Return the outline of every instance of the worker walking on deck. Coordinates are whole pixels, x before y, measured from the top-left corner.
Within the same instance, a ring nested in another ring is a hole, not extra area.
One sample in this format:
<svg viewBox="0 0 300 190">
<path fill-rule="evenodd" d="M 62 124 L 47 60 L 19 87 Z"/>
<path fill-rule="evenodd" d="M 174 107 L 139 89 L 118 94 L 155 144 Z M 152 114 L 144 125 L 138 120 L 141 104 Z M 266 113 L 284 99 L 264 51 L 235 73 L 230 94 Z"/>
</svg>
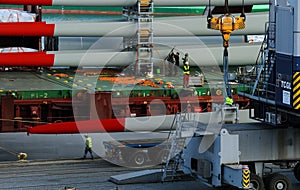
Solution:
<svg viewBox="0 0 300 190">
<path fill-rule="evenodd" d="M 183 60 L 184 65 L 183 67 L 184 73 L 183 71 L 184 75 L 184 79 L 183 83 L 184 87 L 185 88 L 189 87 L 190 71 L 189 60 L 188 53 L 186 53 L 184 58 L 182 58 Z"/>
<path fill-rule="evenodd" d="M 85 135 L 86 140 L 85 143 L 85 149 L 83 159 L 85 159 L 88 152 L 90 153 L 92 159 L 93 159 L 92 148 L 92 138 L 87 135 Z"/>
</svg>

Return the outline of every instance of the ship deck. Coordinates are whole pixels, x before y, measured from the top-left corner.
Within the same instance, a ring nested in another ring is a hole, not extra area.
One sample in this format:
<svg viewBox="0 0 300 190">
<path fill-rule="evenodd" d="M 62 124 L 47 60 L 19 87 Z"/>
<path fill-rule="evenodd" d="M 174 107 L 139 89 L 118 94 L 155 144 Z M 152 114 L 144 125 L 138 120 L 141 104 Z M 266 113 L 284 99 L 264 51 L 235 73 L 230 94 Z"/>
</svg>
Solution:
<svg viewBox="0 0 300 190">
<path fill-rule="evenodd" d="M 0 128 L 1 132 L 25 131 L 28 126 L 42 125 L 46 123 L 74 121 L 74 116 L 81 120 L 120 118 L 136 116 L 167 115 L 174 114 L 181 110 L 189 109 L 195 112 L 210 112 L 212 108 L 213 103 L 224 103 L 223 89 L 224 90 L 223 76 L 219 69 L 211 68 L 206 71 L 204 77 L 194 70 L 191 75 L 190 87 L 183 89 L 183 75 L 180 70 L 176 76 L 169 76 L 164 73 L 156 73 L 153 78 L 141 77 L 133 77 L 134 75 L 128 71 L 117 68 L 94 69 L 50 68 L 41 68 L 38 70 L 25 68 L 13 70 L 2 71 L 0 76 L 1 114 Z M 235 95 L 235 100 L 242 108 L 248 105 L 249 100 Z M 240 91 L 247 89 L 244 85 L 233 82 L 232 85 L 235 94 Z M 91 110 L 96 106 L 97 113 Z"/>
<path fill-rule="evenodd" d="M 72 97 L 72 90 L 83 90 L 91 92 L 111 92 L 122 91 L 122 93 L 125 97 L 132 96 L 136 97 L 143 96 L 150 96 L 154 91 L 156 96 L 166 96 L 166 91 L 178 91 L 183 89 L 183 75 L 179 74 L 175 76 L 170 76 L 158 75 L 154 78 L 148 79 L 145 77 L 131 77 L 122 75 L 110 70 L 85 70 L 53 69 L 36 71 L 31 70 L 27 71 L 11 71 L 1 72 L 0 79 L 0 94 L 13 93 L 16 99 L 27 99 L 50 98 L 61 98 Z M 209 92 L 209 90 L 218 89 L 224 89 L 222 72 L 214 71 L 205 73 L 205 81 L 203 85 L 199 85 L 200 81 L 200 77 L 194 77 L 193 81 L 190 86 L 190 88 L 196 90 L 198 96 L 209 95 L 214 92 Z M 233 83 L 234 88 L 244 89 L 244 86 L 236 83 Z M 132 90 L 136 92 L 136 94 L 132 94 Z"/>
</svg>

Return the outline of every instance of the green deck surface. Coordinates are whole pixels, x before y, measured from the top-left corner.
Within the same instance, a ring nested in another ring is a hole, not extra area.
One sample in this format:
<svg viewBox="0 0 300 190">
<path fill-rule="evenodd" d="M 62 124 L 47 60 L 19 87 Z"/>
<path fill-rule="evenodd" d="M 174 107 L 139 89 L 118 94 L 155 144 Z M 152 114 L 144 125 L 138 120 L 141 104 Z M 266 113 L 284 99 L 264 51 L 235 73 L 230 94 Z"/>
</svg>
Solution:
<svg viewBox="0 0 300 190">
<path fill-rule="evenodd" d="M 53 98 L 65 98 L 70 96 L 69 94 L 70 88 L 66 86 L 55 83 L 55 81 L 49 80 L 33 72 L 1 72 L 0 77 L 0 93 L 3 94 L 10 93 L 15 95 L 16 99 L 30 99 Z"/>
<path fill-rule="evenodd" d="M 46 80 L 41 76 L 33 72 L 1 72 L 0 77 L 0 89 L 4 90 L 5 91 L 26 91 L 47 90 L 68 90 L 69 88 L 65 86 L 58 85 L 54 82 L 50 80 Z"/>
<path fill-rule="evenodd" d="M 76 74 L 73 70 L 44 70 L 43 72 L 33 71 L 19 71 L 1 72 L 0 77 L 0 94 L 12 93 L 16 99 L 34 99 L 55 98 L 59 99 L 64 98 L 71 98 L 74 90 L 81 90 L 91 92 L 113 92 L 113 97 L 133 97 L 152 96 L 171 97 L 175 94 L 177 94 L 184 88 L 182 87 L 183 81 L 183 75 L 174 76 L 170 77 L 166 76 L 156 76 L 150 80 L 157 85 L 156 87 L 146 86 L 142 86 L 136 83 L 122 84 L 118 84 L 103 80 L 98 80 L 99 75 L 97 74 L 87 76 L 85 72 L 80 72 Z M 210 72 L 205 75 L 206 83 L 202 86 L 193 86 L 189 88 L 194 92 L 194 95 L 202 96 L 209 95 L 214 95 L 214 92 L 219 89 L 224 90 L 223 77 L 220 72 Z M 245 87 L 241 85 L 233 83 L 232 87 L 238 91 L 245 90 Z M 120 76 L 117 78 L 125 81 L 127 79 Z M 167 84 L 171 83 L 174 88 L 169 88 Z M 163 84 L 158 84 L 158 81 L 163 81 Z"/>
</svg>

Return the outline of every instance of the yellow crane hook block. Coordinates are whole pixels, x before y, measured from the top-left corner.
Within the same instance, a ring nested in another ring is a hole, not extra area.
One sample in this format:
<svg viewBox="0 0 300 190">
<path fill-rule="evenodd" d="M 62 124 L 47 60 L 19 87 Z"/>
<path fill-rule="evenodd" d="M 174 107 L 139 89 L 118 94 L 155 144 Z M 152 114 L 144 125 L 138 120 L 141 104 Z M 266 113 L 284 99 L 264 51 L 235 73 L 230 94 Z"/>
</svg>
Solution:
<svg viewBox="0 0 300 190">
<path fill-rule="evenodd" d="M 218 17 L 213 17 L 208 20 L 208 28 L 210 29 L 219 30 L 222 34 L 224 42 L 224 47 L 228 47 L 229 46 L 228 41 L 229 41 L 230 35 L 234 30 L 238 30 L 246 28 L 245 27 L 245 18 L 238 16 L 240 17 L 235 17 L 232 15 L 227 13 L 223 15 L 217 18 Z"/>
<path fill-rule="evenodd" d="M 229 40 L 231 33 L 235 30 L 245 29 L 245 23 L 246 17 L 244 11 L 244 0 L 243 1 L 243 6 L 242 11 L 240 16 L 236 16 L 236 17 L 229 12 L 228 1 L 229 0 L 225 0 L 225 4 L 226 12 L 222 15 L 218 17 L 214 17 L 211 10 L 210 5 L 210 0 L 209 1 L 209 7 L 207 19 L 207 28 L 210 29 L 218 30 L 222 33 L 223 41 L 223 45 L 225 48 L 229 47 Z"/>
</svg>

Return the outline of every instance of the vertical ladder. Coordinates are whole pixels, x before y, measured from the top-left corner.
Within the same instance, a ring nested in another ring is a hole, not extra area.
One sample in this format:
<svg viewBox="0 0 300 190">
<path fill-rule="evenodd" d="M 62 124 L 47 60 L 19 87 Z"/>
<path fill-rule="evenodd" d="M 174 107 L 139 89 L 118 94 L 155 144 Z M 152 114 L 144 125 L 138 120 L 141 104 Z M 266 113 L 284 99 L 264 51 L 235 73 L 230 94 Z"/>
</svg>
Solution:
<svg viewBox="0 0 300 190">
<path fill-rule="evenodd" d="M 170 144 L 171 142 L 169 153 L 165 165 L 163 169 L 162 182 L 168 180 L 169 180 L 173 181 L 176 176 L 176 172 L 177 172 L 179 168 L 179 164 L 183 161 L 182 158 L 182 149 L 183 151 L 185 145 L 186 137 L 192 137 L 196 129 L 196 125 L 195 118 L 193 118 L 193 122 L 191 126 L 185 127 L 183 122 L 187 117 L 187 115 L 183 115 L 177 112 L 176 117 L 176 124 L 175 122 L 176 128 L 175 133 L 173 133 L 170 139 Z M 186 114 L 190 114 L 192 113 L 188 113 Z M 191 122 L 186 122 L 189 123 Z M 188 132 L 186 133 L 183 132 Z"/>
<path fill-rule="evenodd" d="M 275 86 L 271 84 L 275 84 L 274 78 L 270 78 L 275 76 L 271 74 L 274 73 L 274 69 L 274 68 L 276 60 L 275 55 L 275 48 L 276 50 L 275 42 L 276 24 L 272 22 L 269 23 L 268 32 L 268 37 L 267 50 L 268 54 L 266 68 L 267 74 L 266 72 L 265 80 L 264 89 L 266 89 L 266 96 L 268 99 L 268 93 L 271 89 L 271 93 L 273 93 L 273 97 L 275 100 Z M 270 84 L 272 85 L 269 85 Z"/>
<path fill-rule="evenodd" d="M 266 47 L 268 43 L 268 35 L 267 31 L 268 26 L 266 24 L 265 27 L 265 32 L 264 39 L 260 48 L 260 50 L 256 63 L 257 65 L 259 61 L 257 60 L 261 59 L 260 64 L 258 67 L 258 70 L 255 82 L 253 86 L 251 94 L 254 95 L 255 95 L 255 93 L 258 89 L 258 85 L 262 77 L 261 77 L 265 67 L 267 60 L 268 55 L 268 51 L 266 51 Z"/>
<path fill-rule="evenodd" d="M 137 76 L 144 76 L 153 77 L 153 59 L 152 61 L 153 53 L 153 0 L 138 0 L 135 6 L 129 7 L 123 7 L 123 16 L 127 17 L 127 21 L 134 22 L 137 24 L 137 32 L 135 36 L 129 37 L 123 37 L 123 44 L 124 48 L 130 50 L 134 48 L 136 49 L 137 54 L 135 65 L 135 72 Z"/>
<path fill-rule="evenodd" d="M 137 59 L 136 63 L 137 68 L 136 69 L 137 73 L 135 74 L 139 75 L 152 77 L 153 75 L 153 59 L 152 61 L 153 53 L 153 1 L 151 0 L 138 0 L 137 5 L 137 23 L 138 27 L 137 36 Z"/>
</svg>

